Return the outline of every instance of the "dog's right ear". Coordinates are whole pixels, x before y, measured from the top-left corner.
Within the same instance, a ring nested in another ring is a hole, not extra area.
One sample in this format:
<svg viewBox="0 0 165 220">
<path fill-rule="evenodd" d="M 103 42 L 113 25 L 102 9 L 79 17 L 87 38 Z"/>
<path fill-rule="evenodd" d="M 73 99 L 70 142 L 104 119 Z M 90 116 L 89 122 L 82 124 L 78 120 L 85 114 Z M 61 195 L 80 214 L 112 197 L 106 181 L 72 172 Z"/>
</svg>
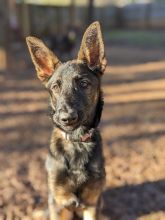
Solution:
<svg viewBox="0 0 165 220">
<path fill-rule="evenodd" d="M 29 37 L 26 38 L 26 40 L 30 53 L 32 60 L 36 69 L 38 78 L 45 84 L 52 75 L 57 68 L 61 63 L 51 50 L 49 50 L 47 46 L 39 39 L 38 38 L 29 36 Z"/>
</svg>

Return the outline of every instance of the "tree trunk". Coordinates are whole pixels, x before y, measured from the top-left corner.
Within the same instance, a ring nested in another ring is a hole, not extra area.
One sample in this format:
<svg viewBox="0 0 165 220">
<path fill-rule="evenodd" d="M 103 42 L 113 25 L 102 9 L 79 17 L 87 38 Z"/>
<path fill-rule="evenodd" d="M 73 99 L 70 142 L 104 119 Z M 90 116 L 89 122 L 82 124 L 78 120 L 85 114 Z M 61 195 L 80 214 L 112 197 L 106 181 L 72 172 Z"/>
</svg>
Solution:
<svg viewBox="0 0 165 220">
<path fill-rule="evenodd" d="M 28 37 L 26 36 L 30 35 L 30 21 L 29 12 L 29 8 L 28 4 L 25 3 L 25 0 L 22 0 L 21 8 L 22 12 L 21 10 L 22 22 L 22 27 L 23 37 Z"/>
<path fill-rule="evenodd" d="M 92 23 L 94 20 L 94 0 L 88 0 L 88 16 L 87 21 L 88 25 Z"/>
<path fill-rule="evenodd" d="M 153 4 L 149 3 L 147 5 L 146 3 L 145 14 L 145 25 L 147 29 L 149 29 L 151 25 L 150 26 L 151 22 L 151 17 L 152 9 L 152 5 Z"/>
<path fill-rule="evenodd" d="M 74 26 L 75 22 L 75 0 L 71 0 L 70 9 L 70 26 Z"/>
<path fill-rule="evenodd" d="M 0 70 L 6 70 L 9 66 L 9 33 L 9 14 L 8 1 L 6 0 L 0 0 L 0 6 L 1 4 L 0 11 L 0 26 L 1 30 L 0 39 L 0 61 L 1 59 L 0 66 Z"/>
</svg>

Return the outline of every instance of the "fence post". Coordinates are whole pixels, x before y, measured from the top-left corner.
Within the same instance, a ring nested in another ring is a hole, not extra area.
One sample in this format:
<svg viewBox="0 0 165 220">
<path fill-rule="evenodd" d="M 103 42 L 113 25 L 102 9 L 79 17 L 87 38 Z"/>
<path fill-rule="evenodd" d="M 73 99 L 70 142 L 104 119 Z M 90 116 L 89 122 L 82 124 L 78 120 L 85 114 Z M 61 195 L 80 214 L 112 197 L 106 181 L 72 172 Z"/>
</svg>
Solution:
<svg viewBox="0 0 165 220">
<path fill-rule="evenodd" d="M 146 4 L 145 11 L 145 24 L 146 28 L 150 28 L 151 26 L 151 19 L 152 5 L 153 4 L 150 3 Z"/>
<path fill-rule="evenodd" d="M 29 7 L 27 3 L 26 4 L 25 0 L 22 0 L 21 7 L 21 11 L 22 23 L 21 21 L 22 25 L 22 30 L 24 38 L 25 37 L 29 35 L 30 35 L 30 24 L 29 11 Z"/>
<path fill-rule="evenodd" d="M 88 13 L 87 17 L 88 15 L 87 22 L 88 24 L 92 23 L 94 18 L 94 0 L 88 0 Z"/>
<path fill-rule="evenodd" d="M 0 66 L 0 70 L 6 70 L 9 66 L 9 43 L 10 45 L 9 38 L 9 8 L 9 4 L 8 0 L 0 0 L 0 6 L 1 4 L 0 11 L 0 25 L 1 29 L 0 40 L 0 61 L 1 59 Z"/>
</svg>

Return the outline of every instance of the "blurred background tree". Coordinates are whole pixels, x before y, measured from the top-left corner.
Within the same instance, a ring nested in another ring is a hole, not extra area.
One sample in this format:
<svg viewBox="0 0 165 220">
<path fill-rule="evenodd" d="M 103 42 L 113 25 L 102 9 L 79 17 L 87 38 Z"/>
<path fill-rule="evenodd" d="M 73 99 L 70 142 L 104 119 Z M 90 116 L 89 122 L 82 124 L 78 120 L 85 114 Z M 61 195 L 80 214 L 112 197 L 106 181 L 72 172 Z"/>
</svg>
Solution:
<svg viewBox="0 0 165 220">
<path fill-rule="evenodd" d="M 9 60 L 9 41 L 10 43 L 9 36 L 9 6 L 8 1 L 2 0 L 0 0 L 0 6 L 1 4 L 0 11 L 0 25 L 1 29 L 0 40 L 0 58 L 1 62 L 0 66 L 0 70 L 6 69 L 8 65 Z"/>
</svg>

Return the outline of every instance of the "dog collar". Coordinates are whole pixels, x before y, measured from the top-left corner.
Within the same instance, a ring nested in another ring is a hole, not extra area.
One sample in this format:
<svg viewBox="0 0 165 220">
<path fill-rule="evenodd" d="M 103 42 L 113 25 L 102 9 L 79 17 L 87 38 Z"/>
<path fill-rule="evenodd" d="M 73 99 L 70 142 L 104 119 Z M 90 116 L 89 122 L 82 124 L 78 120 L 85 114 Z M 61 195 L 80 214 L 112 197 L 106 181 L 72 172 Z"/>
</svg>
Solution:
<svg viewBox="0 0 165 220">
<path fill-rule="evenodd" d="M 94 133 L 95 129 L 93 128 L 91 129 L 83 135 L 76 139 L 72 137 L 73 136 L 63 131 L 61 131 L 63 136 L 65 139 L 66 140 L 74 142 L 92 142 L 92 140 Z"/>
</svg>

